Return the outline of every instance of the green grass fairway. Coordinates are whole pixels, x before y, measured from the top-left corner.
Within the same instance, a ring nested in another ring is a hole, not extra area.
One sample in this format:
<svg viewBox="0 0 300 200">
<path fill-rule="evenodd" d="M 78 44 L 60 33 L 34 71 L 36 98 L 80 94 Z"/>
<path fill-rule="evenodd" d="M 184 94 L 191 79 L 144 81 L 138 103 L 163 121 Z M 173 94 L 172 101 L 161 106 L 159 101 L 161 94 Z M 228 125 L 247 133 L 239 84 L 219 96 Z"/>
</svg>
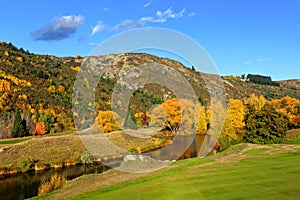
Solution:
<svg viewBox="0 0 300 200">
<path fill-rule="evenodd" d="M 15 144 L 26 141 L 33 139 L 31 138 L 23 138 L 19 139 L 12 139 L 1 141 L 0 140 L 0 145 L 9 144 Z"/>
<path fill-rule="evenodd" d="M 139 179 L 103 189 L 72 198 L 80 200 L 84 199 L 123 200 L 139 199 L 148 200 L 169 200 L 180 199 L 180 200 L 191 199 L 248 199 L 299 199 L 300 195 L 300 152 L 294 153 L 287 153 L 275 156 L 268 156 L 257 158 L 250 158 L 235 162 L 229 162 L 223 163 L 217 162 L 213 162 L 206 165 L 200 164 L 206 161 L 210 161 L 210 158 L 200 159 L 193 159 L 177 162 L 176 167 L 167 171 L 161 173 L 157 173 L 148 177 Z"/>
</svg>

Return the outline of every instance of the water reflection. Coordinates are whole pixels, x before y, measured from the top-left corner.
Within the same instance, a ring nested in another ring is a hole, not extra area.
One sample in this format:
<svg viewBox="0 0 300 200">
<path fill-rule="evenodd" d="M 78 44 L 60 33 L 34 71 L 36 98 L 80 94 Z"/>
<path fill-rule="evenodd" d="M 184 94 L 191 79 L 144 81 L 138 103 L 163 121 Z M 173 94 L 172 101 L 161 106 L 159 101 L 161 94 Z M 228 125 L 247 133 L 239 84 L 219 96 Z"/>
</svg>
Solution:
<svg viewBox="0 0 300 200">
<path fill-rule="evenodd" d="M 99 173 L 103 172 L 108 168 L 99 164 L 94 164 L 92 165 L 78 165 L 71 167 L 60 169 L 52 169 L 35 173 L 34 172 L 14 175 L 12 176 L 4 176 L 0 177 L 0 200 L 21 200 L 32 197 L 37 195 L 38 191 L 38 187 L 40 183 L 41 178 L 45 176 L 48 180 L 54 173 L 65 176 L 69 180 L 75 178 L 84 174 Z"/>
<path fill-rule="evenodd" d="M 207 139 L 206 135 L 189 135 L 191 136 L 187 136 L 175 137 L 173 138 L 172 143 L 161 149 L 145 154 L 147 155 L 158 160 L 180 160 L 185 159 L 202 156 L 205 156 L 210 153 L 209 145 L 209 141 L 207 141 Z"/>
</svg>

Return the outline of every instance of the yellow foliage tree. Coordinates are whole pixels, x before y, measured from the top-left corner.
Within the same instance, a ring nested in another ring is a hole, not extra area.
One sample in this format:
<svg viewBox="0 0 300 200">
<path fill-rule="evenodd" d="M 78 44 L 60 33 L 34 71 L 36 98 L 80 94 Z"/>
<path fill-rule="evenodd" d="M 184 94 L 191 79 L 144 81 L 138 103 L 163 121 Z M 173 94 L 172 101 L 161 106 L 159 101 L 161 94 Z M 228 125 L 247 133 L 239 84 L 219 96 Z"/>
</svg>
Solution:
<svg viewBox="0 0 300 200">
<path fill-rule="evenodd" d="M 119 130 L 118 124 L 115 122 L 118 121 L 119 117 L 117 114 L 111 111 L 100 111 L 98 115 L 97 116 L 97 120 L 101 129 L 104 133 L 113 132 L 111 131 Z"/>
<path fill-rule="evenodd" d="M 230 99 L 229 101 L 229 105 L 226 116 L 230 121 L 231 125 L 234 130 L 235 134 L 241 138 L 243 135 L 244 131 L 243 129 L 245 125 L 244 121 L 245 109 L 243 104 L 242 101 L 238 100 Z"/>
<path fill-rule="evenodd" d="M 208 123 L 209 121 L 207 111 L 205 106 L 200 106 L 199 111 L 199 116 L 198 129 L 198 133 L 201 134 L 206 134 L 207 130 Z"/>
<path fill-rule="evenodd" d="M 21 108 L 26 108 L 26 104 L 25 106 L 24 101 L 25 99 L 26 101 L 27 97 L 25 94 L 20 94 L 20 92 L 19 91 L 23 88 L 19 86 L 23 86 L 27 87 L 31 85 L 30 82 L 23 80 L 18 79 L 14 76 L 6 74 L 4 71 L 0 70 L 0 111 L 4 112 L 12 108 L 13 107 L 17 106 Z M 19 100 L 17 102 L 14 100 L 18 98 L 19 96 Z M 11 85 L 15 85 L 15 86 L 12 90 Z"/>
<path fill-rule="evenodd" d="M 255 110 L 261 110 L 264 106 L 266 104 L 267 100 L 261 95 L 258 97 L 257 95 L 253 94 L 249 97 L 250 98 L 245 99 L 245 104 L 249 104 L 254 106 Z"/>
<path fill-rule="evenodd" d="M 229 141 L 235 139 L 237 139 L 237 136 L 233 127 L 232 124 L 231 120 L 228 118 L 226 118 L 224 122 L 223 128 L 221 134 L 221 135 L 226 136 L 228 137 Z"/>
<path fill-rule="evenodd" d="M 167 128 L 174 132 L 180 131 L 181 134 L 192 134 L 193 130 L 192 129 L 196 127 L 197 121 L 196 121 L 198 113 L 195 112 L 195 105 L 191 100 L 185 99 L 181 99 L 174 98 L 166 100 L 163 104 L 162 104 L 154 108 L 150 116 L 152 125 L 160 125 L 164 124 L 164 128 Z"/>
</svg>

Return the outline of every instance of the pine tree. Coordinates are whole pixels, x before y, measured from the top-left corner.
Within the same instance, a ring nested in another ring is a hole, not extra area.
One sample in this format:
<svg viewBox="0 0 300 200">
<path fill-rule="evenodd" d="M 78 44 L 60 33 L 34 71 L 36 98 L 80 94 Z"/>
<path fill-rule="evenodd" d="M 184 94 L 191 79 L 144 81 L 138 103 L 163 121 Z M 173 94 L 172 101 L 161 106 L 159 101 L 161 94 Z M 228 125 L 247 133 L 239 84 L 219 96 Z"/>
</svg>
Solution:
<svg viewBox="0 0 300 200">
<path fill-rule="evenodd" d="M 22 137 L 26 136 L 26 128 L 24 127 L 24 123 L 27 123 L 22 120 L 21 115 L 19 109 L 17 109 L 16 112 L 13 126 L 12 131 L 12 136 L 15 137 Z"/>
</svg>

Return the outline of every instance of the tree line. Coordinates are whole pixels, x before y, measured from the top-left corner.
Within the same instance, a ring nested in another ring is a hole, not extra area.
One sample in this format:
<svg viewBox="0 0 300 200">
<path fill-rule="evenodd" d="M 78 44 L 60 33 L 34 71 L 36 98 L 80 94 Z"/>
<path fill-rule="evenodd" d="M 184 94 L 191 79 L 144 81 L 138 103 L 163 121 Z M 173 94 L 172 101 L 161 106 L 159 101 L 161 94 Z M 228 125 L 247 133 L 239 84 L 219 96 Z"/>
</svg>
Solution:
<svg viewBox="0 0 300 200">
<path fill-rule="evenodd" d="M 300 128 L 300 100 L 288 96 L 283 98 L 270 101 L 266 100 L 263 96 L 257 96 L 253 94 L 249 98 L 245 98 L 241 100 L 235 99 L 230 99 L 229 101 L 219 139 L 221 143 L 231 143 L 242 140 L 247 142 L 263 144 L 272 143 L 279 143 L 285 136 L 288 129 Z M 148 125 L 159 128 L 163 131 L 175 132 L 183 135 L 195 133 L 198 134 L 203 134 L 214 133 L 208 129 L 214 129 L 220 121 L 220 116 L 218 119 L 218 113 L 222 113 L 226 109 L 216 103 L 212 106 L 196 105 L 191 101 L 186 99 L 179 99 L 173 98 L 165 101 L 161 104 L 156 106 L 150 112 L 141 112 L 130 115 L 137 126 L 141 127 Z M 116 113 L 109 111 L 100 111 L 97 118 L 97 122 L 100 126 L 103 132 L 109 132 L 121 129 L 128 118 L 121 119 Z"/>
<path fill-rule="evenodd" d="M 273 81 L 272 80 L 270 76 L 266 76 L 258 75 L 249 74 L 248 73 L 247 78 L 250 82 L 258 84 L 265 85 L 279 86 L 281 85 L 277 82 Z"/>
</svg>

